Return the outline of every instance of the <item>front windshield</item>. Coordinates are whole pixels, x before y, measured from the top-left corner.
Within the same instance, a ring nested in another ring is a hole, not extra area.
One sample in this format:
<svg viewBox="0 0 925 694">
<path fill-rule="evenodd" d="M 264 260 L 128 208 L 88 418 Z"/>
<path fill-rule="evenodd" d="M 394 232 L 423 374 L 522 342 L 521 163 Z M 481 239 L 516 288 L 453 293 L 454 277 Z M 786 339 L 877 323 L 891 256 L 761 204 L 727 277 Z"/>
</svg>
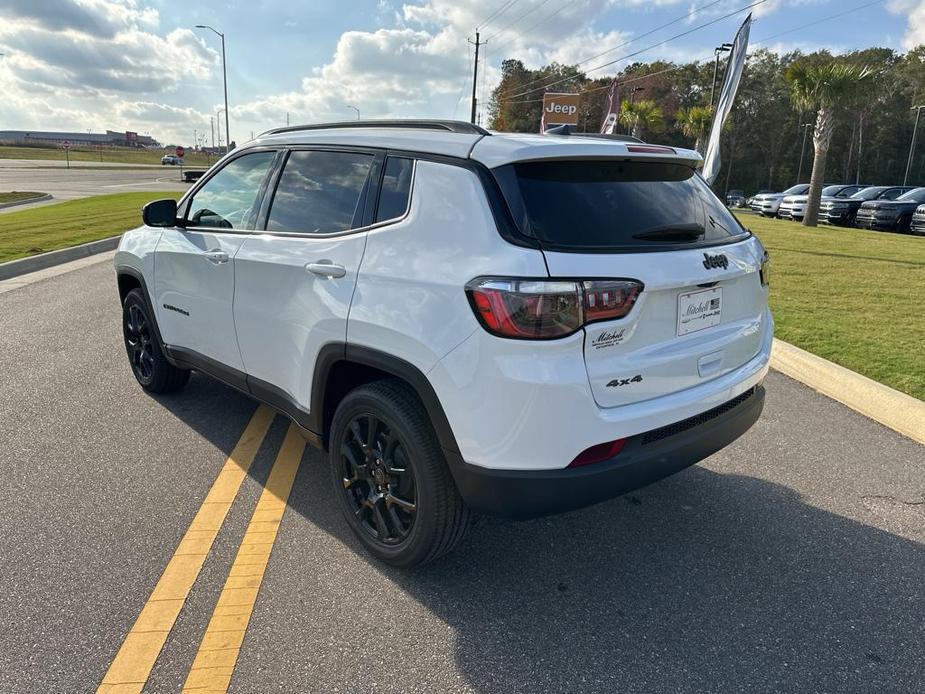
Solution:
<svg viewBox="0 0 925 694">
<path fill-rule="evenodd" d="M 809 186 L 808 184 L 797 184 L 788 189 L 783 192 L 783 194 L 788 195 L 797 195 L 805 193 L 808 190 Z"/>
<path fill-rule="evenodd" d="M 897 201 L 925 202 L 925 188 L 917 188 L 896 198 Z"/>
<path fill-rule="evenodd" d="M 885 189 L 880 187 L 870 187 L 861 190 L 852 195 L 850 198 L 864 200 L 872 200 L 877 198 Z"/>
<path fill-rule="evenodd" d="M 831 185 L 833 186 L 828 186 L 822 189 L 822 195 L 827 196 L 834 196 L 838 194 L 842 190 L 846 187 L 845 186 L 839 185 Z"/>
</svg>

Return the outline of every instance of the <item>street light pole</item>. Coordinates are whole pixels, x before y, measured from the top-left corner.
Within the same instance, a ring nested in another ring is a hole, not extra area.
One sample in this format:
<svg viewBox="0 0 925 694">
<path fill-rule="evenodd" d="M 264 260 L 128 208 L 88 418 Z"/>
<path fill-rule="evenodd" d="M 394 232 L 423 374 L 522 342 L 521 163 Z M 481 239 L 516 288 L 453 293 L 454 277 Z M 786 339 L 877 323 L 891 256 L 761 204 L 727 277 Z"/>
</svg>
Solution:
<svg viewBox="0 0 925 694">
<path fill-rule="evenodd" d="M 220 114 L 227 109 L 217 108 L 215 119 L 216 119 L 216 130 L 219 149 L 222 145 L 221 133 L 220 120 Z M 227 141 L 226 139 L 226 154 L 227 152 Z"/>
<path fill-rule="evenodd" d="M 196 25 L 196 28 L 208 29 L 221 38 L 222 52 L 223 82 L 224 92 L 226 137 L 225 148 L 226 155 L 230 150 L 229 117 L 228 102 L 227 79 L 225 44 L 225 35 L 212 27 L 207 25 Z"/>
<path fill-rule="evenodd" d="M 358 122 L 360 119 L 360 112 L 359 108 L 355 106 L 350 104 L 346 104 L 346 108 L 347 107 L 356 111 Z"/>
<path fill-rule="evenodd" d="M 800 160 L 798 170 L 798 174 L 796 182 L 799 183 L 801 178 L 803 165 L 805 151 L 806 139 L 808 131 L 808 128 L 813 126 L 813 123 L 807 123 L 800 126 L 803 130 L 803 134 L 801 152 Z"/>
<path fill-rule="evenodd" d="M 710 103 L 711 108 L 713 107 L 715 98 L 716 82 L 717 82 L 719 58 L 722 53 L 731 51 L 733 44 L 725 43 L 714 49 L 715 60 Z"/>
<path fill-rule="evenodd" d="M 905 173 L 903 181 L 903 186 L 906 186 L 910 171 L 913 158 L 918 126 L 921 112 L 925 105 L 920 105 L 918 106 L 913 106 L 911 110 L 916 110 L 916 116 L 909 152 Z"/>
</svg>

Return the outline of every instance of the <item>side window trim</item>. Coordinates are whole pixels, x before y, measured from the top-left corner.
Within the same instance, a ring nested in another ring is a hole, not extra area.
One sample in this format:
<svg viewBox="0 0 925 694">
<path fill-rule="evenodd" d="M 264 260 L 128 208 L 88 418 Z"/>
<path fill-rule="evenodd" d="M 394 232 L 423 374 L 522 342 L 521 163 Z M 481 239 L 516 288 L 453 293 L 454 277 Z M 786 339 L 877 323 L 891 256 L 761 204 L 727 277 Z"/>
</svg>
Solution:
<svg viewBox="0 0 925 694">
<path fill-rule="evenodd" d="M 256 232 L 275 236 L 315 238 L 334 238 L 364 232 L 374 226 L 375 205 L 378 199 L 387 151 L 378 149 L 325 146 L 291 146 L 281 153 L 271 173 L 257 219 Z M 322 232 L 318 233 L 298 231 L 269 230 L 267 227 L 272 206 L 284 170 L 292 153 L 306 151 L 357 153 L 368 154 L 373 157 L 365 184 L 358 203 L 356 212 L 350 229 L 327 233 Z"/>
<path fill-rule="evenodd" d="M 213 233 L 253 233 L 259 230 L 260 215 L 265 201 L 268 184 L 272 179 L 280 160 L 283 151 L 276 147 L 255 147 L 242 150 L 222 163 L 220 167 L 209 171 L 207 176 L 203 176 L 181 199 L 178 206 L 178 227 L 192 231 L 201 231 Z M 192 201 L 202 188 L 228 165 L 242 157 L 262 152 L 274 152 L 276 156 L 262 182 L 257 195 L 257 212 L 252 216 L 251 221 L 253 228 L 227 229 L 212 227 L 202 227 L 189 225 L 187 217 Z"/>
<path fill-rule="evenodd" d="M 418 158 L 407 154 L 389 151 L 382 164 L 382 168 L 374 201 L 375 202 L 369 222 L 370 225 L 382 225 L 394 223 L 405 218 L 409 214 L 414 191 L 416 174 L 419 160 Z M 392 159 L 405 159 L 410 161 L 412 168 L 407 197 L 405 207 L 401 214 L 387 219 L 376 221 L 377 217 L 382 193 L 385 174 L 389 160 Z"/>
</svg>

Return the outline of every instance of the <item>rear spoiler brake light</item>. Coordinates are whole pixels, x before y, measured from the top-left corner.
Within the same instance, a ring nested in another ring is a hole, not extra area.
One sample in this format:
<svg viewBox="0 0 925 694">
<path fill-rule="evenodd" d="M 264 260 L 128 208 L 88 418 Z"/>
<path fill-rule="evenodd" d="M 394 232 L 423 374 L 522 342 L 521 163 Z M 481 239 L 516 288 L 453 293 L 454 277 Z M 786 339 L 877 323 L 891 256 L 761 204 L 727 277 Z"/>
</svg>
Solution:
<svg viewBox="0 0 925 694">
<path fill-rule="evenodd" d="M 635 153 L 667 154 L 677 154 L 676 150 L 671 147 L 660 145 L 638 145 L 632 144 L 626 146 L 627 151 Z"/>
</svg>

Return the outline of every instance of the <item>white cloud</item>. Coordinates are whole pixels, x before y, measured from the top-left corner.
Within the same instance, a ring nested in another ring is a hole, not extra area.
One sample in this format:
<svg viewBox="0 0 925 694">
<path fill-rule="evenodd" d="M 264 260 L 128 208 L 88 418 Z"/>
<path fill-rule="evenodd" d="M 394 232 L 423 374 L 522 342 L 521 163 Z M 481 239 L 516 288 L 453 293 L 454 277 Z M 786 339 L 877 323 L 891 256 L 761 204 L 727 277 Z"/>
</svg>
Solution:
<svg viewBox="0 0 925 694">
<path fill-rule="evenodd" d="M 925 0 L 893 0 L 886 5 L 891 13 L 907 17 L 907 28 L 902 40 L 902 48 L 908 50 L 925 43 Z"/>
<path fill-rule="evenodd" d="M 164 35 L 156 32 L 160 17 L 156 9 L 139 5 L 136 0 L 5 0 L 4 21 L 0 23 L 0 51 L 6 54 L 0 65 L 0 89 L 5 97 L 0 102 L 0 119 L 11 127 L 54 129 L 115 128 L 149 129 L 156 134 L 165 117 L 152 112 L 146 117 L 137 117 L 128 106 L 138 102 L 140 96 L 165 100 L 187 81 L 209 79 L 219 63 L 218 54 L 188 29 L 175 29 Z M 202 123 L 203 115 L 186 112 L 190 122 Z"/>
</svg>

